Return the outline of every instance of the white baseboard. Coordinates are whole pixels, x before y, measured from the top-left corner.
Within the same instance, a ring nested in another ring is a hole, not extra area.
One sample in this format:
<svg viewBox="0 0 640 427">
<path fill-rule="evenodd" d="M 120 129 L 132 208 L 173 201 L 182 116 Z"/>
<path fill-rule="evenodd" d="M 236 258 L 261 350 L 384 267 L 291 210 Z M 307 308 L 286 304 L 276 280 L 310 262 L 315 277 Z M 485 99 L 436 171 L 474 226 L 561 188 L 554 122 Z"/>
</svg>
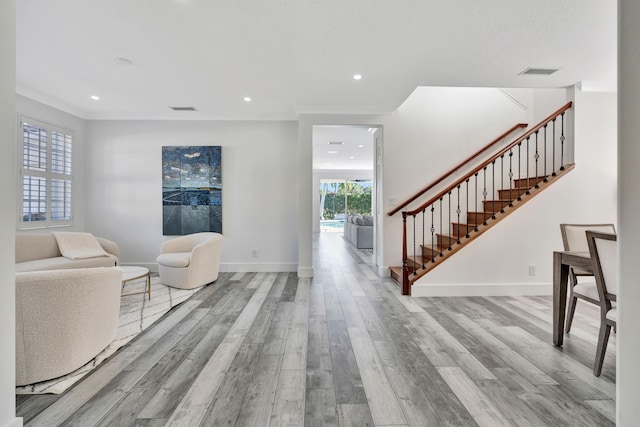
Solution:
<svg viewBox="0 0 640 427">
<path fill-rule="evenodd" d="M 2 427 L 23 427 L 23 418 L 19 417 L 16 417 L 11 420 L 6 424 Z"/>
<path fill-rule="evenodd" d="M 299 269 L 297 263 L 220 263 L 220 272 L 295 272 Z"/>
<path fill-rule="evenodd" d="M 310 278 L 314 277 L 314 271 L 313 267 L 298 267 L 297 272 L 298 277 L 303 278 Z"/>
<path fill-rule="evenodd" d="M 415 284 L 412 286 L 411 293 L 413 297 L 432 297 L 445 296 L 449 297 L 464 296 L 525 296 L 552 295 L 552 284 L 548 283 L 543 283 L 537 284 L 532 284 Z"/>
<path fill-rule="evenodd" d="M 220 263 L 220 272 L 296 272 L 298 269 L 296 263 Z M 121 266 L 139 266 L 148 268 L 152 272 L 158 272 L 158 263 L 141 263 L 122 263 Z M 303 277 L 313 277 L 311 276 L 300 276 Z"/>
<path fill-rule="evenodd" d="M 378 266 L 378 275 L 381 277 L 390 277 L 391 275 L 391 273 L 389 267 L 382 266 Z"/>
</svg>

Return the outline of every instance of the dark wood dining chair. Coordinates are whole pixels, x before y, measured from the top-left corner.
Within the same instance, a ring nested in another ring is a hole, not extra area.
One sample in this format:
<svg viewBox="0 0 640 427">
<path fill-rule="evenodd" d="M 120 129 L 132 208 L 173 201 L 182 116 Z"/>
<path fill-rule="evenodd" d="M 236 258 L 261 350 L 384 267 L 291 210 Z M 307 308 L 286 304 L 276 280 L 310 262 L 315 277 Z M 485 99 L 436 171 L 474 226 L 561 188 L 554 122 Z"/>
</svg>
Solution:
<svg viewBox="0 0 640 427">
<path fill-rule="evenodd" d="M 599 306 L 600 302 L 594 279 L 578 282 L 578 277 L 592 277 L 593 273 L 576 268 L 571 268 L 569 274 L 569 293 L 566 326 L 565 331 L 569 334 L 571 327 L 575 311 L 577 300 L 580 299 Z M 615 234 L 615 228 L 613 224 L 560 224 L 562 238 L 565 251 L 580 252 L 589 253 L 589 248 L 587 239 L 585 234 L 587 230 Z"/>
<path fill-rule="evenodd" d="M 590 253 L 592 260 L 595 281 L 600 301 L 600 314 L 601 320 L 593 372 L 595 376 L 600 376 L 606 351 L 607 346 L 612 326 L 616 332 L 617 324 L 617 309 L 616 305 L 617 297 L 617 246 L 615 234 L 587 231 L 586 234 Z"/>
</svg>

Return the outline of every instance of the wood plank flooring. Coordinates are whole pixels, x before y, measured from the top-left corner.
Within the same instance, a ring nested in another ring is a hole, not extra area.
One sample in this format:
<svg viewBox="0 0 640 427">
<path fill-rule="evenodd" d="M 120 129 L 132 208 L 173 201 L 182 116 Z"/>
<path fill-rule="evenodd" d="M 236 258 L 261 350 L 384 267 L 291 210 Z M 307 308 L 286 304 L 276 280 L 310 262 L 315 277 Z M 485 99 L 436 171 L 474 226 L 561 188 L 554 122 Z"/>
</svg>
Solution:
<svg viewBox="0 0 640 427">
<path fill-rule="evenodd" d="M 592 370 L 599 322 L 596 308 L 579 301 L 572 331 L 561 350 L 551 344 L 551 297 L 404 298 L 389 278 L 378 278 L 369 265 L 370 251 L 355 251 L 338 234 L 322 233 L 314 243 L 315 278 L 302 280 L 289 273 L 244 273 L 225 274 L 152 326 L 63 395 L 17 395 L 17 412 L 28 426 L 400 426 L 611 426 L 615 424 L 615 335 L 611 338 L 601 378 L 593 377 Z"/>
</svg>

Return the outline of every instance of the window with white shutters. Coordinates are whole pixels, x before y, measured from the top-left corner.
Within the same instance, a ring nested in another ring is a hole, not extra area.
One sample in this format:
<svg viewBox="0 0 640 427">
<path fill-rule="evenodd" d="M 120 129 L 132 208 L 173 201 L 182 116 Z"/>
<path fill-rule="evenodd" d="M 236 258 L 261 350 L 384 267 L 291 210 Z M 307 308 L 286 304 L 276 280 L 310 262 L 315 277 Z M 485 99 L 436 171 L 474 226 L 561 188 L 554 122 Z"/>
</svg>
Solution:
<svg viewBox="0 0 640 427">
<path fill-rule="evenodd" d="M 19 228 L 31 228 L 64 226 L 71 225 L 72 217 L 72 153 L 73 137 L 70 131 L 64 130 L 26 118 L 22 118 L 20 131 L 21 139 L 19 152 L 21 157 L 19 163 L 21 176 L 19 182 L 21 186 L 18 194 L 21 194 L 19 218 Z"/>
</svg>

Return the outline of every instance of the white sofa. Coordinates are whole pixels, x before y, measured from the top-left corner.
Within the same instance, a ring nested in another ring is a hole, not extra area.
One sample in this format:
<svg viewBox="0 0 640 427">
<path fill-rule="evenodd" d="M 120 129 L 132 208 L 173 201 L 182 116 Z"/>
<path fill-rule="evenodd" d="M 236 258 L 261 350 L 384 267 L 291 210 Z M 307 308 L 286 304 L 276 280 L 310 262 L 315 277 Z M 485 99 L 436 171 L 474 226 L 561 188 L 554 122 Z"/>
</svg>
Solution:
<svg viewBox="0 0 640 427">
<path fill-rule="evenodd" d="M 157 258 L 160 280 L 164 285 L 184 289 L 193 289 L 211 283 L 218 278 L 223 236 L 219 233 L 203 232 L 182 236 L 163 242 L 161 246 L 161 253 Z"/>
<path fill-rule="evenodd" d="M 26 385 L 58 377 L 70 373 L 88 362 L 113 341 L 116 336 L 118 327 L 122 273 L 117 267 L 109 268 L 93 268 L 67 269 L 16 273 L 16 385 Z"/>
<path fill-rule="evenodd" d="M 16 272 L 21 272 L 64 269 L 99 267 L 111 267 L 118 264 L 120 255 L 118 247 L 116 243 L 106 239 L 95 237 L 104 251 L 104 255 L 85 258 L 72 259 L 63 256 L 60 250 L 55 236 L 51 233 L 17 233 L 15 243 L 15 266 Z"/>
</svg>

